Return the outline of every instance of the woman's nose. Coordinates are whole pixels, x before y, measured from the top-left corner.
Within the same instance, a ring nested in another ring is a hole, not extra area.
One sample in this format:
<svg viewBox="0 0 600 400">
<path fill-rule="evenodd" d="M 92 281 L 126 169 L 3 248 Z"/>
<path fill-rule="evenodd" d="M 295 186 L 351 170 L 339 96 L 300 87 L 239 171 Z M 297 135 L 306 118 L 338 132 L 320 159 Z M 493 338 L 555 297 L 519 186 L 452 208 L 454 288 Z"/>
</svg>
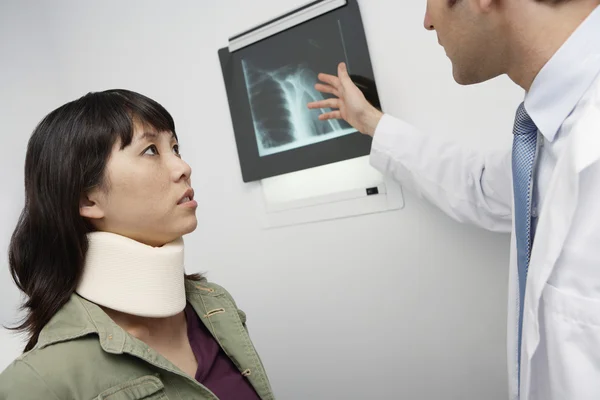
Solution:
<svg viewBox="0 0 600 400">
<path fill-rule="evenodd" d="M 184 160 L 180 158 L 175 156 L 173 163 L 174 163 L 173 167 L 173 180 L 178 181 L 182 179 L 186 179 L 186 180 L 191 178 L 192 170 L 189 164 L 187 164 Z"/>
</svg>

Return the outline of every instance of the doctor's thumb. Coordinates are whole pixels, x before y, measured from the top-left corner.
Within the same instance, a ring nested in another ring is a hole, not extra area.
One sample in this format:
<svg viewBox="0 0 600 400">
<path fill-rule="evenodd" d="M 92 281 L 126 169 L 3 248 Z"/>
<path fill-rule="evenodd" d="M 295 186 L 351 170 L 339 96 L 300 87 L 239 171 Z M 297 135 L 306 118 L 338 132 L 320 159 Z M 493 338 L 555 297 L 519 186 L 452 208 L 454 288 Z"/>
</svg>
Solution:
<svg viewBox="0 0 600 400">
<path fill-rule="evenodd" d="M 338 66 L 338 76 L 344 86 L 352 82 L 347 70 L 346 64 L 342 61 Z"/>
</svg>

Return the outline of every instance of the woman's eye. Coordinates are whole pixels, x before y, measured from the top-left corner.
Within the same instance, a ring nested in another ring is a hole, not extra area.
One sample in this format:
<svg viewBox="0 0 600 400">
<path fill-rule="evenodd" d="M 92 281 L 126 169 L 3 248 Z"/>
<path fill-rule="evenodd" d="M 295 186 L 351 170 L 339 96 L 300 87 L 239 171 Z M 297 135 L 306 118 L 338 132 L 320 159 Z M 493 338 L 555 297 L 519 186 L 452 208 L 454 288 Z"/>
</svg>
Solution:
<svg viewBox="0 0 600 400">
<path fill-rule="evenodd" d="M 179 145 L 174 145 L 173 147 L 173 151 L 176 155 L 180 156 L 179 147 Z"/>
<path fill-rule="evenodd" d="M 158 155 L 158 150 L 156 146 L 154 145 L 152 145 L 146 149 L 143 154 L 146 155 Z"/>
</svg>

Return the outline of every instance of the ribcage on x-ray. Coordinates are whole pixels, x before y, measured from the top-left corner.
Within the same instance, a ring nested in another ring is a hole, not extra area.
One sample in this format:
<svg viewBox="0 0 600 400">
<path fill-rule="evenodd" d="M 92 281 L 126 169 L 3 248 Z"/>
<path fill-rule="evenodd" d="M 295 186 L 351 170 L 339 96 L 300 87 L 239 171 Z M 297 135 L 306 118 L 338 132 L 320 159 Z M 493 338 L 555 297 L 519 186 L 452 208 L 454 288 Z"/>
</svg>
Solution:
<svg viewBox="0 0 600 400">
<path fill-rule="evenodd" d="M 286 106 L 285 93 L 280 85 L 271 75 L 250 70 L 247 74 L 247 81 L 253 82 L 252 86 L 249 86 L 252 113 L 255 127 L 259 134 L 263 147 L 274 147 L 290 143 L 294 141 L 290 112 Z"/>
<path fill-rule="evenodd" d="M 308 109 L 307 104 L 312 101 L 322 100 L 323 96 L 314 87 L 318 74 L 303 66 L 292 67 L 288 66 L 272 71 L 268 71 L 255 68 L 245 60 L 242 63 L 246 82 L 254 126 L 260 147 L 267 149 L 291 144 L 297 141 L 306 141 L 317 136 L 328 134 L 342 129 L 337 120 L 321 121 L 317 118 L 322 111 Z"/>
</svg>

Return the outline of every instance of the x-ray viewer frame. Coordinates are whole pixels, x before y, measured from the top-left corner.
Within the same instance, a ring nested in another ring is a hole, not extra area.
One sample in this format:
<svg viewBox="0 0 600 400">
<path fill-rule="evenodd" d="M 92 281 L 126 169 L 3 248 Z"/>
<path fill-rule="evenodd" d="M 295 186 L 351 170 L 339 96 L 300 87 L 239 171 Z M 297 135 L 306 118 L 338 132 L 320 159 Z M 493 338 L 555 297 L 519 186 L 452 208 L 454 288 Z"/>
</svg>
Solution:
<svg viewBox="0 0 600 400">
<path fill-rule="evenodd" d="M 229 47 L 220 49 L 219 54 L 229 105 L 243 181 L 248 182 L 367 155 L 370 151 L 371 138 L 359 133 L 343 120 L 318 121 L 317 117 L 321 110 L 309 110 L 306 103 L 334 96 L 314 90 L 318 72 L 336 74 L 339 61 L 346 61 L 349 72 L 373 103 L 379 103 L 376 86 L 358 3 L 354 0 L 322 0 L 312 2 L 289 13 L 230 38 Z"/>
<path fill-rule="evenodd" d="M 345 37 L 352 41 L 353 52 L 347 51 L 345 45 L 343 54 L 351 75 L 363 77 L 373 82 L 369 100 L 379 103 L 371 65 L 367 46 L 357 0 L 322 0 L 311 2 L 297 9 L 230 38 L 228 47 L 218 50 L 228 96 L 242 173 L 244 182 L 260 180 L 261 192 L 260 198 L 263 209 L 265 227 L 274 227 L 390 210 L 402 208 L 404 204 L 401 187 L 384 177 L 369 165 L 367 156 L 370 152 L 371 138 L 354 132 L 337 138 L 333 141 L 328 140 L 316 146 L 305 146 L 266 157 L 257 157 L 259 142 L 257 138 L 247 133 L 251 109 L 245 117 L 239 118 L 250 107 L 238 89 L 244 86 L 240 80 L 240 66 L 245 59 L 241 58 L 244 48 L 271 36 L 324 15 L 322 21 L 339 25 L 342 43 Z M 342 19 L 345 25 L 354 27 L 342 34 Z M 353 59 L 348 53 L 363 56 Z"/>
</svg>

